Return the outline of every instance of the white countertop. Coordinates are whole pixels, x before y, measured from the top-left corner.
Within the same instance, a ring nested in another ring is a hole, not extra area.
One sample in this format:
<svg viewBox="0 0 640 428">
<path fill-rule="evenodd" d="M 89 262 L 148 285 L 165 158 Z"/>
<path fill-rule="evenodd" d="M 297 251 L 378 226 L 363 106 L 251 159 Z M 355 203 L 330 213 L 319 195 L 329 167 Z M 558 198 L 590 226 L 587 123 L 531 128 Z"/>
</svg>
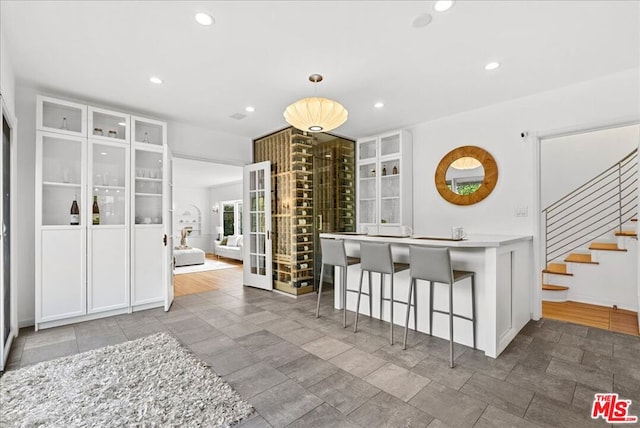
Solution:
<svg viewBox="0 0 640 428">
<path fill-rule="evenodd" d="M 418 234 L 405 237 L 382 235 L 371 235 L 351 233 L 321 233 L 320 238 L 328 238 L 349 240 L 356 241 L 383 242 L 394 244 L 436 246 L 440 246 L 464 248 L 478 248 L 497 247 L 523 241 L 529 241 L 533 239 L 531 235 L 510 235 L 488 234 L 470 234 L 463 240 L 456 241 L 443 237 L 428 237 L 429 239 L 421 239 L 428 236 Z"/>
</svg>

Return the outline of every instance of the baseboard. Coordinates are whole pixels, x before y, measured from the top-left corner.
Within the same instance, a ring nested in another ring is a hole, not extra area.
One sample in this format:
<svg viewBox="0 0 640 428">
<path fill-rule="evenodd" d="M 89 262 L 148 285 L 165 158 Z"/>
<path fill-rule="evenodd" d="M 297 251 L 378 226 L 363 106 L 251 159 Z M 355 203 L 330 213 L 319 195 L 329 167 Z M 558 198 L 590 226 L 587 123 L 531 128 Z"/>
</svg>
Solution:
<svg viewBox="0 0 640 428">
<path fill-rule="evenodd" d="M 35 325 L 35 318 L 30 318 L 32 319 L 22 320 L 18 321 L 18 328 L 20 328 L 31 327 Z"/>
<path fill-rule="evenodd" d="M 631 305 L 627 302 L 623 303 L 607 300 L 601 300 L 595 299 L 589 296 L 572 294 L 568 296 L 568 301 L 583 303 L 600 306 L 608 307 L 612 308 L 615 304 L 619 309 L 623 309 L 635 312 L 638 312 L 638 307 L 632 303 Z"/>
</svg>

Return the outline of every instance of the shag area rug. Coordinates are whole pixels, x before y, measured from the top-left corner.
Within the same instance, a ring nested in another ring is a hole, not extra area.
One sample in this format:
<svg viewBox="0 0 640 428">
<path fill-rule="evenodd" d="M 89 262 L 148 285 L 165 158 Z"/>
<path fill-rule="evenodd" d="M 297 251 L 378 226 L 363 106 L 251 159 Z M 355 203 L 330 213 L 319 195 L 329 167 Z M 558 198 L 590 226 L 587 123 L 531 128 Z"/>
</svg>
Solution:
<svg viewBox="0 0 640 428">
<path fill-rule="evenodd" d="M 158 427 L 171 426 L 228 427 L 254 412 L 252 406 L 245 401 L 201 360 L 187 350 L 172 336 L 162 333 L 136 340 L 42 363 L 4 374 L 0 379 L 0 427 Z"/>
<path fill-rule="evenodd" d="M 226 262 L 221 260 L 217 260 L 205 259 L 205 263 L 198 265 L 193 265 L 176 267 L 174 270 L 174 274 L 178 275 L 181 274 L 194 273 L 213 270 L 226 269 L 240 266 L 241 265 Z"/>
</svg>

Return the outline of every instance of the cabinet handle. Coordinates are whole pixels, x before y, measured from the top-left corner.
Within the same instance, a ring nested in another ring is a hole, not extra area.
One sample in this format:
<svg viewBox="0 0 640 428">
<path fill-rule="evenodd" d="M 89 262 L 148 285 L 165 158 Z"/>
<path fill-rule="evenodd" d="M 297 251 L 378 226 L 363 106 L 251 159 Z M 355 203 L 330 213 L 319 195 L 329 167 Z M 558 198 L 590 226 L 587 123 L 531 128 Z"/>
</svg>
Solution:
<svg viewBox="0 0 640 428">
<path fill-rule="evenodd" d="M 166 234 L 164 234 L 163 238 L 163 242 L 164 246 L 167 246 L 167 239 L 168 239 Z"/>
<path fill-rule="evenodd" d="M 320 213 L 317 217 L 318 221 L 318 223 L 317 227 L 318 231 L 322 230 L 323 217 Z"/>
</svg>

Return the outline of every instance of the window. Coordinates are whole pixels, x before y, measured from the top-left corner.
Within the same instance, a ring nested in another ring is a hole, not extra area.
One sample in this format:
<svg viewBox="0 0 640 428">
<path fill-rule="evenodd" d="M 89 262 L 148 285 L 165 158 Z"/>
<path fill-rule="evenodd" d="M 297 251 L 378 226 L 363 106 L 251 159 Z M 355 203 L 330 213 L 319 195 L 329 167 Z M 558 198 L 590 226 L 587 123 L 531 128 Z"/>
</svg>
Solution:
<svg viewBox="0 0 640 428">
<path fill-rule="evenodd" d="M 236 200 L 234 201 L 225 201 L 221 203 L 222 208 L 221 213 L 221 221 L 224 236 L 241 235 L 243 230 L 242 223 L 242 200 Z"/>
</svg>

